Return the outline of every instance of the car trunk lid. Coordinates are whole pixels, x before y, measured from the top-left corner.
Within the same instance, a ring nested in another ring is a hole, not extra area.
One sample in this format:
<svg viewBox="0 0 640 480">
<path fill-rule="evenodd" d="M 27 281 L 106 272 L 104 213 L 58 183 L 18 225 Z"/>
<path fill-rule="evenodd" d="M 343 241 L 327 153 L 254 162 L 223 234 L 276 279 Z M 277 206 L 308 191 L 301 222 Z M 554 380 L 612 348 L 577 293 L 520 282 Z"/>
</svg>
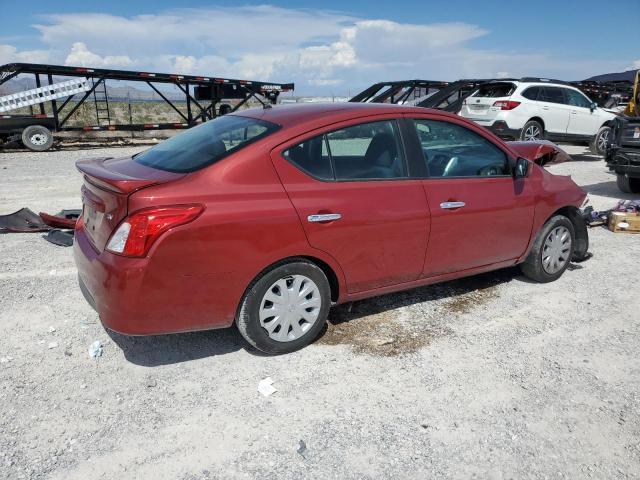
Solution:
<svg viewBox="0 0 640 480">
<path fill-rule="evenodd" d="M 485 125 L 491 124 L 502 108 L 493 105 L 498 101 L 508 101 L 515 88 L 515 84 L 508 82 L 493 82 L 487 84 L 481 85 L 476 93 L 464 100 L 460 114 L 464 117 Z"/>
<path fill-rule="evenodd" d="M 112 233 L 117 226 L 127 215 L 127 201 L 130 194 L 141 189 L 183 178 L 184 174 L 164 171 L 145 166 L 138 163 L 131 157 L 123 158 L 100 158 L 77 161 L 76 167 L 84 175 L 84 183 L 82 189 L 83 212 L 82 218 L 87 235 L 96 249 L 101 252 L 104 248 Z"/>
</svg>

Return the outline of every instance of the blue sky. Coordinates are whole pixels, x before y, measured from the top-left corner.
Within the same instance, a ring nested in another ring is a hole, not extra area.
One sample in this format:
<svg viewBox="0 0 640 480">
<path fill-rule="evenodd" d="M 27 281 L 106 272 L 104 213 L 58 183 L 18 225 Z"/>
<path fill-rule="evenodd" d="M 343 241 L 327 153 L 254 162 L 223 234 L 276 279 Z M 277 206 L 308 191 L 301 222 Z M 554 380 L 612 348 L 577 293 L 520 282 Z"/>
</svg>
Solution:
<svg viewBox="0 0 640 480">
<path fill-rule="evenodd" d="M 463 77 L 542 76 L 573 80 L 611 71 L 640 67 L 640 34 L 631 25 L 625 26 L 624 19 L 640 11 L 640 0 L 619 0 L 604 7 L 602 1 L 563 2 L 559 1 L 514 2 L 442 0 L 435 2 L 309 1 L 287 2 L 189 2 L 187 6 L 167 1 L 54 2 L 34 0 L 23 2 L 0 0 L 3 16 L 0 37 L 0 64 L 23 61 L 190 73 L 276 81 L 294 81 L 300 94 L 328 93 L 346 96 L 376 81 L 406 78 L 454 79 Z"/>
</svg>

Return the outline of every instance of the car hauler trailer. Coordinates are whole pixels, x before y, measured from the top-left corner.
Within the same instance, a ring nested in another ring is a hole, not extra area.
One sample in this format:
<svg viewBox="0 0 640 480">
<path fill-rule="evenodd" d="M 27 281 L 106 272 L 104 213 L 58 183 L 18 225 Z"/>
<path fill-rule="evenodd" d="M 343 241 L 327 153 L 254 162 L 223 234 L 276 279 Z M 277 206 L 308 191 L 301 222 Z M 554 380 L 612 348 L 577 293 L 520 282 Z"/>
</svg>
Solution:
<svg viewBox="0 0 640 480">
<path fill-rule="evenodd" d="M 36 87 L 25 91 L 0 96 L 0 142 L 20 140 L 27 147 L 36 151 L 47 150 L 53 142 L 53 132 L 66 131 L 139 131 L 189 128 L 199 123 L 236 110 L 253 98 L 262 103 L 276 103 L 280 93 L 293 90 L 294 83 L 282 84 L 278 83 L 200 76 L 39 64 L 14 63 L 0 66 L 0 86 L 21 74 L 34 74 Z M 177 113 L 181 121 L 166 123 L 117 123 L 112 119 L 106 80 L 115 80 L 131 82 L 141 82 L 147 85 L 168 105 Z M 82 104 L 88 101 L 95 104 L 96 123 L 92 125 L 70 125 L 69 120 Z M 175 106 L 179 101 L 170 99 L 156 84 L 173 84 L 185 98 L 180 102 L 187 104 L 184 111 Z M 26 106 L 37 107 L 40 112 L 30 115 L 10 115 L 10 111 Z M 236 100 L 237 104 L 221 103 L 225 100 Z M 65 78 L 60 82 L 54 81 L 54 76 Z M 45 107 L 46 102 L 50 104 L 49 113 Z"/>
</svg>

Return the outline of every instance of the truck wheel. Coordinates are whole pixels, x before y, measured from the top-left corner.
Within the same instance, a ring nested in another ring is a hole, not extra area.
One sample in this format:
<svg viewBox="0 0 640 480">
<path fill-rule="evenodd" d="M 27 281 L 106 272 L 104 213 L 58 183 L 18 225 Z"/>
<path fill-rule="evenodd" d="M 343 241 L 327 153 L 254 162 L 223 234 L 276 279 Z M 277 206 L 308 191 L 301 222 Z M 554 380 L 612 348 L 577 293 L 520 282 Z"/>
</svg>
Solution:
<svg viewBox="0 0 640 480">
<path fill-rule="evenodd" d="M 592 154 L 603 156 L 605 155 L 610 133 L 611 128 L 607 126 L 602 126 L 598 131 L 591 141 L 589 147 Z"/>
<path fill-rule="evenodd" d="M 534 120 L 529 120 L 523 127 L 520 136 L 520 140 L 527 141 L 531 141 L 542 140 L 544 137 L 544 131 L 540 123 Z"/>
<path fill-rule="evenodd" d="M 631 178 L 624 174 L 617 174 L 617 185 L 620 190 L 625 193 L 640 193 L 640 178 Z"/>
<path fill-rule="evenodd" d="M 229 113 L 233 110 L 232 106 L 228 104 L 221 104 L 218 111 L 220 116 L 225 115 Z"/>
<path fill-rule="evenodd" d="M 53 143 L 53 136 L 51 131 L 46 127 L 39 125 L 31 125 L 24 129 L 21 136 L 22 142 L 28 149 L 35 151 L 44 151 L 49 149 Z"/>
</svg>

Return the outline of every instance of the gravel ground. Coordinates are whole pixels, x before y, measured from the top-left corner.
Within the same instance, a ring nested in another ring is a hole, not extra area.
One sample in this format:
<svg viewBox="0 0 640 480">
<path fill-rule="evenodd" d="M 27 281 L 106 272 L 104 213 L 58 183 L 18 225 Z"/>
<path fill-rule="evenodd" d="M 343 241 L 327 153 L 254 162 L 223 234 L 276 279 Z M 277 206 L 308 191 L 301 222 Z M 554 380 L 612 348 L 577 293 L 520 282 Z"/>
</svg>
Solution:
<svg viewBox="0 0 640 480">
<path fill-rule="evenodd" d="M 36 478 L 71 479 L 220 479 L 541 478 L 640 478 L 640 365 L 637 354 L 640 331 L 640 298 L 637 294 L 640 236 L 615 234 L 598 227 L 590 231 L 592 260 L 572 266 L 555 284 L 533 284 L 511 269 L 333 308 L 326 333 L 315 344 L 289 356 L 266 357 L 247 347 L 235 329 L 168 336 L 132 338 L 107 333 L 77 288 L 71 249 L 50 245 L 37 234 L 0 235 L 0 477 L 8 479 Z M 72 165 L 81 156 L 131 155 L 141 147 L 41 153 L 0 153 L 0 215 L 28 206 L 37 212 L 79 207 L 80 177 Z M 577 161 L 550 168 L 557 173 L 568 174 L 589 191 L 595 208 L 608 208 L 621 196 L 602 161 L 584 154 L 583 147 L 567 147 Z M 256 391 L 259 380 L 271 376 L 277 392 L 265 398 Z M 87 349 L 96 339 L 105 344 L 102 357 L 90 359 Z"/>
</svg>

